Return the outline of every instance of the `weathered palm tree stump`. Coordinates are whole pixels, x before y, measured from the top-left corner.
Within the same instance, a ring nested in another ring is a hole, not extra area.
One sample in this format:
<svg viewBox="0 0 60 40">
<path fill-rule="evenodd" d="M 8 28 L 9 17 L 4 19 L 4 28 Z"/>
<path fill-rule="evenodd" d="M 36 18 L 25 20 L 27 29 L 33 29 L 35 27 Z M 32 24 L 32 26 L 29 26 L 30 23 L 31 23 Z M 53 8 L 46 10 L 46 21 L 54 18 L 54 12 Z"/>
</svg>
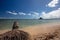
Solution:
<svg viewBox="0 0 60 40">
<path fill-rule="evenodd" d="M 19 27 L 18 22 L 15 21 L 13 24 L 12 30 L 18 29 Z"/>
<path fill-rule="evenodd" d="M 0 34 L 0 40 L 30 40 L 29 35 L 28 33 L 21 30 L 18 30 L 18 25 L 17 24 L 19 23 L 15 22 L 14 22 L 12 30 L 7 32 L 3 34 Z"/>
</svg>

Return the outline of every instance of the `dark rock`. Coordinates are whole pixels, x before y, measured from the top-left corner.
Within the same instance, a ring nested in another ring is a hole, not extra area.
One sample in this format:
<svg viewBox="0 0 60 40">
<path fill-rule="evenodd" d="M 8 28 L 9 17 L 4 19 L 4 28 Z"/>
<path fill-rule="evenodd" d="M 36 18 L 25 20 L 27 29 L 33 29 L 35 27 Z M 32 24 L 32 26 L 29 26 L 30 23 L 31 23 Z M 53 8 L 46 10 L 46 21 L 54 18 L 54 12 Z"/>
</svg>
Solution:
<svg viewBox="0 0 60 40">
<path fill-rule="evenodd" d="M 39 19 L 43 19 L 41 16 Z"/>
</svg>

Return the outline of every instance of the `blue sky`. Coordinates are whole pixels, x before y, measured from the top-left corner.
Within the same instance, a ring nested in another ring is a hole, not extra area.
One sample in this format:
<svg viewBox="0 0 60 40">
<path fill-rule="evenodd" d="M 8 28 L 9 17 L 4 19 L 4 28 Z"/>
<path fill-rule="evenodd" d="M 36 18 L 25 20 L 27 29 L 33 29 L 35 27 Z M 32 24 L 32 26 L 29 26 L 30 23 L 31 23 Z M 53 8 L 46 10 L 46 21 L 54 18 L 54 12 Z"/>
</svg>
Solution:
<svg viewBox="0 0 60 40">
<path fill-rule="evenodd" d="M 56 18 L 60 18 L 60 0 L 0 0 L 0 19 L 39 19 L 37 18 L 41 17 L 45 19 Z"/>
</svg>

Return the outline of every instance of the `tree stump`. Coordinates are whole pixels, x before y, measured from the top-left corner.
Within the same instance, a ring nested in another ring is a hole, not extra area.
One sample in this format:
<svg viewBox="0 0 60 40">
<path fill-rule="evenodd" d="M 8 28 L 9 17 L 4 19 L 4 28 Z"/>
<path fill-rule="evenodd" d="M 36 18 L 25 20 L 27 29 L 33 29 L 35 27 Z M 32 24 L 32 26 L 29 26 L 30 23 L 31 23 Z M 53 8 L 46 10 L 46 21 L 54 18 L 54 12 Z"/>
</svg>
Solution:
<svg viewBox="0 0 60 40">
<path fill-rule="evenodd" d="M 21 30 L 18 30 L 18 27 L 17 22 L 14 22 L 12 30 L 2 34 L 0 34 L 0 40 L 30 40 L 30 37 L 28 33 Z"/>
</svg>

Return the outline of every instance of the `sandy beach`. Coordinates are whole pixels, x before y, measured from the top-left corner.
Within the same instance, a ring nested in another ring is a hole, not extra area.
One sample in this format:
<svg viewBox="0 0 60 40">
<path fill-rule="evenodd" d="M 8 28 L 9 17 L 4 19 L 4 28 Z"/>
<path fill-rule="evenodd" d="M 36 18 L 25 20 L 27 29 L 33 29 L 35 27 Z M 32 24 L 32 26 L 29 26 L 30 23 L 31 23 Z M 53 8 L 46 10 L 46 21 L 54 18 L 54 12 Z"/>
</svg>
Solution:
<svg viewBox="0 0 60 40">
<path fill-rule="evenodd" d="M 32 27 L 33 26 L 26 28 L 23 29 L 23 30 L 29 33 L 31 34 L 29 35 L 31 35 L 33 40 L 39 40 L 41 36 L 43 39 L 42 38 L 41 40 L 51 40 L 49 38 L 48 39 L 49 35 L 51 36 L 54 35 L 60 35 L 60 31 L 59 33 L 60 29 L 60 23 L 48 23 L 48 24 L 36 25 Z M 60 36 L 58 36 L 58 38 L 51 39 L 53 40 L 59 40 L 60 38 L 59 39 Z M 45 37 L 48 36 L 47 38 L 45 39 L 44 38 Z M 58 34 L 56 34 L 56 33 L 57 33 Z"/>
<path fill-rule="evenodd" d="M 31 34 L 31 35 L 35 35 L 43 33 L 55 32 L 53 31 L 60 28 L 60 23 L 48 23 L 48 24 L 36 25 L 28 27 L 21 29 L 23 30 Z"/>
<path fill-rule="evenodd" d="M 38 40 L 40 39 L 36 37 L 40 37 L 42 34 L 44 37 L 45 34 L 48 35 L 52 34 L 55 35 L 52 33 L 57 32 L 56 30 L 58 30 L 58 33 L 60 30 L 59 31 L 60 27 L 60 23 L 48 23 L 48 24 L 36 25 L 28 27 L 26 27 L 18 30 L 22 30 L 30 34 L 32 38 L 32 39 L 37 40 Z M 0 30 L 0 34 L 4 33 L 10 30 Z M 59 35 L 60 35 L 60 34 L 57 34 Z M 36 38 L 38 39 L 35 39 Z"/>
</svg>

